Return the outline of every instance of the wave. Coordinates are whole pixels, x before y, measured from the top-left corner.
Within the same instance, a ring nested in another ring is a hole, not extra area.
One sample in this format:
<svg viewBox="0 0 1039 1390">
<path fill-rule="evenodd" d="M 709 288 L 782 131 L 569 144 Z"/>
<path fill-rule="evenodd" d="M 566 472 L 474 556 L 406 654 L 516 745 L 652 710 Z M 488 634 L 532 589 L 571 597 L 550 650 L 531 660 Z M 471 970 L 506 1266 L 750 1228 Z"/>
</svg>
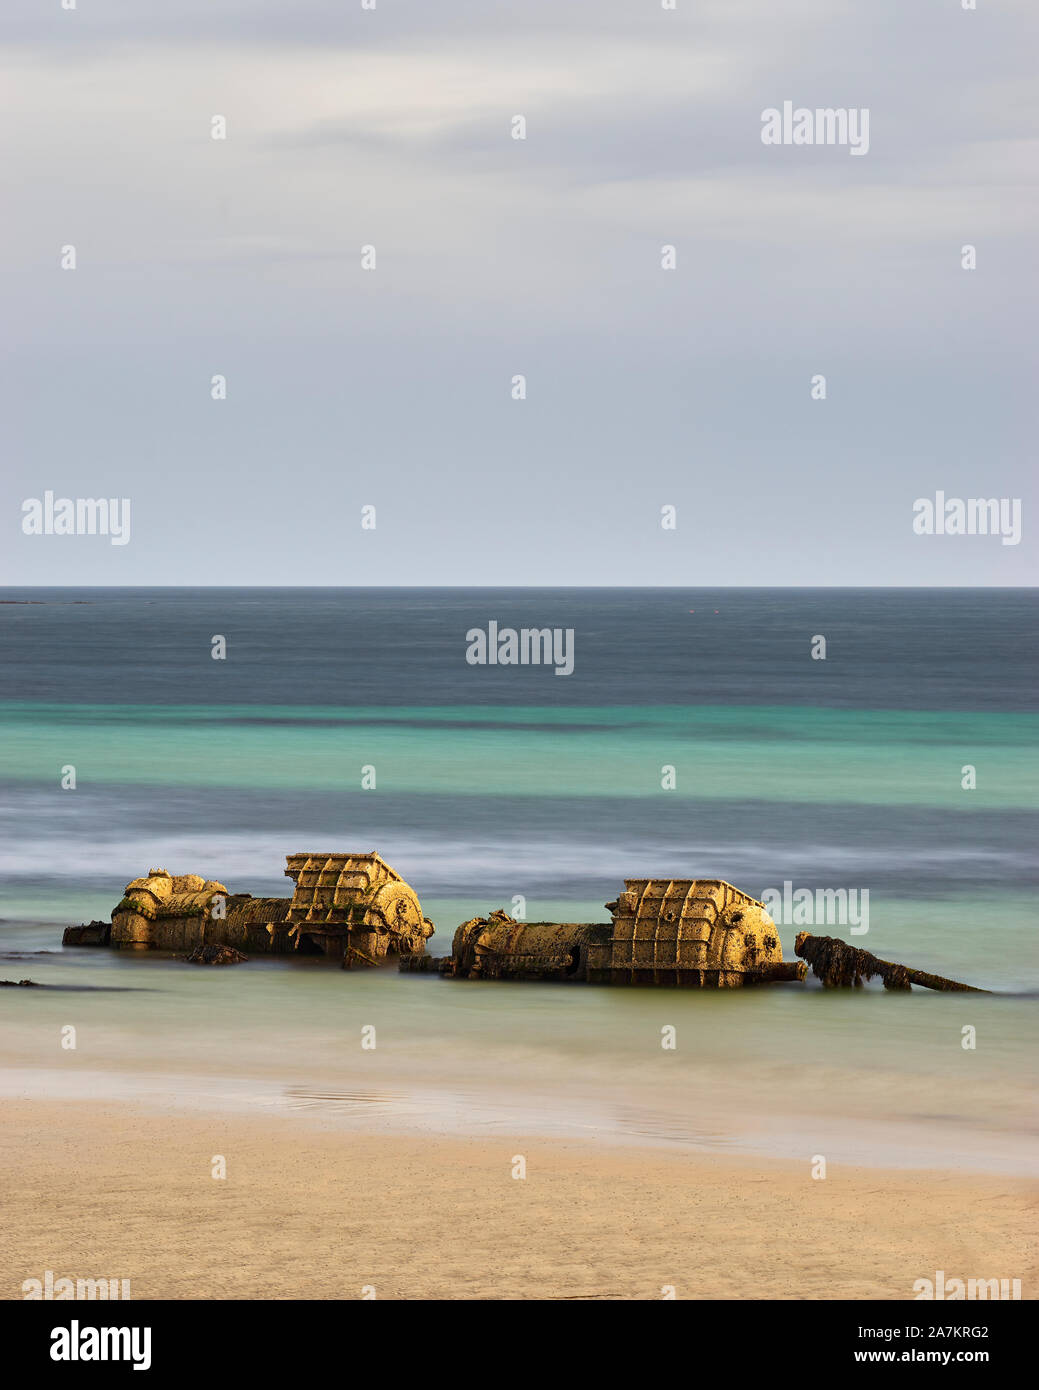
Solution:
<svg viewBox="0 0 1039 1390">
<path fill-rule="evenodd" d="M 728 877 L 758 895 L 793 879 L 795 886 L 844 885 L 933 894 L 995 883 L 1018 887 L 1029 861 L 1025 854 L 991 846 L 968 851 L 947 848 L 883 847 L 813 843 L 797 847 L 753 840 L 619 837 L 599 842 L 578 838 L 497 836 L 485 833 L 463 837 L 446 835 L 330 836 L 326 827 L 298 828 L 251 833 L 209 831 L 131 834 L 99 830 L 73 840 L 50 838 L 0 846 L 0 877 L 12 886 L 38 883 L 122 886 L 151 867 L 201 874 L 224 883 L 232 890 L 289 895 L 292 883 L 281 875 L 286 855 L 300 851 L 374 850 L 424 893 L 438 895 L 462 892 L 552 893 L 563 897 L 616 891 L 624 877 Z"/>
</svg>

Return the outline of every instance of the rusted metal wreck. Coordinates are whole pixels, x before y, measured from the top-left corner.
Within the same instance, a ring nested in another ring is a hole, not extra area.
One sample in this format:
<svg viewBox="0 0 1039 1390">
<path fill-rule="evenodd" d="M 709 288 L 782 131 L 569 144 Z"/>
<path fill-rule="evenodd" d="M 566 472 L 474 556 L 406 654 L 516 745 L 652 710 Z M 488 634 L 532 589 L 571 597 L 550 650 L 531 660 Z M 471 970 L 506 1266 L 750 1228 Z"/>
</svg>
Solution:
<svg viewBox="0 0 1039 1390">
<path fill-rule="evenodd" d="M 519 923 L 501 911 L 464 923 L 455 933 L 451 957 L 440 964 L 440 973 L 467 978 L 562 979 L 614 984 L 667 985 L 700 988 L 730 988 L 773 981 L 803 979 L 806 968 L 803 962 L 784 963 L 776 924 L 762 903 L 723 881 L 628 879 L 618 900 L 606 904 L 613 922 L 597 924 Z"/>
<path fill-rule="evenodd" d="M 416 892 L 376 852 L 356 854 L 296 854 L 288 857 L 285 873 L 295 884 L 292 898 L 255 898 L 248 894 L 230 894 L 224 884 L 194 875 L 173 876 L 161 868 L 129 883 L 108 924 L 98 923 L 66 929 L 64 945 L 107 945 L 122 949 L 191 952 L 202 946 L 228 946 L 247 953 L 276 954 L 298 952 L 340 959 L 344 966 L 380 964 L 387 957 L 422 952 L 435 927 L 423 916 Z"/>
<path fill-rule="evenodd" d="M 448 957 L 427 956 L 425 945 L 434 932 L 413 888 L 375 852 L 355 854 L 298 853 L 288 857 L 285 873 L 295 885 L 291 898 L 255 898 L 248 894 L 231 894 L 221 882 L 155 869 L 128 884 L 109 921 L 65 929 L 63 944 L 183 953 L 199 963 L 230 963 L 249 954 L 313 954 L 339 960 L 344 967 L 379 965 L 396 956 L 402 970 L 427 971 L 462 979 L 551 980 L 714 989 L 805 979 L 808 964 L 825 987 L 853 986 L 880 974 L 887 989 L 909 989 L 913 983 L 934 989 L 966 990 L 973 987 L 875 958 L 836 939 L 799 934 L 796 945 L 798 960 L 785 963 L 777 926 L 763 903 L 722 880 L 629 878 L 617 900 L 605 904 L 612 920 L 599 923 L 520 922 L 499 910 L 459 925 Z"/>
</svg>

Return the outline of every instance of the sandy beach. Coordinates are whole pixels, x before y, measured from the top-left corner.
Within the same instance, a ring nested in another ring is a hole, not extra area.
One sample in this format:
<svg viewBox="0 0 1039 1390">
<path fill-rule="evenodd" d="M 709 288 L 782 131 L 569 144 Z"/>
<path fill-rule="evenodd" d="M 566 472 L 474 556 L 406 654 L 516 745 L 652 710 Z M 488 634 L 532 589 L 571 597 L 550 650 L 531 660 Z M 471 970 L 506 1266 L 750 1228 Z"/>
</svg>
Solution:
<svg viewBox="0 0 1039 1390">
<path fill-rule="evenodd" d="M 367 1287 L 382 1299 L 659 1299 L 668 1285 L 682 1299 L 912 1299 L 914 1279 L 946 1275 L 1021 1278 L 1026 1299 L 1038 1281 L 1034 1234 L 1039 1182 L 936 1172 L 831 1167 L 826 1180 L 812 1180 L 809 1163 L 695 1155 L 527 1138 L 479 1140 L 338 1131 L 311 1118 L 184 1115 L 125 1103 L 6 1101 L 0 1106 L 5 1168 L 5 1217 L 0 1235 L 4 1298 L 21 1299 L 24 1278 L 130 1278 L 133 1299 L 360 1298 Z M 226 1179 L 212 1177 L 214 1156 L 226 1159 Z M 512 1177 L 517 1155 L 526 1159 L 526 1178 Z"/>
</svg>

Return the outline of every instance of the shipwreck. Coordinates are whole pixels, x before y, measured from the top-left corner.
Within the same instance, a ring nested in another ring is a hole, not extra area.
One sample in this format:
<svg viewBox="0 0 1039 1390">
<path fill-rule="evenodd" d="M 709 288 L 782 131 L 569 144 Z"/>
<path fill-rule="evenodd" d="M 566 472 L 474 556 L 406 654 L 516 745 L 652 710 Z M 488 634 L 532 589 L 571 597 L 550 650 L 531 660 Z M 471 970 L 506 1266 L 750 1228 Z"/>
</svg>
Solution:
<svg viewBox="0 0 1039 1390">
<path fill-rule="evenodd" d="M 725 989 L 804 980 L 809 966 L 825 988 L 855 987 L 878 975 L 888 990 L 909 990 L 914 984 L 941 990 L 970 990 L 974 987 L 876 958 L 837 939 L 798 934 L 795 961 L 785 961 L 777 927 L 765 904 L 723 880 L 630 878 L 617 898 L 605 905 L 611 920 L 593 923 L 523 922 L 500 910 L 463 922 L 454 933 L 450 955 L 436 958 L 425 951 L 435 925 L 423 915 L 417 892 L 376 853 L 300 853 L 288 856 L 285 871 L 295 889 L 289 898 L 257 898 L 247 893 L 231 894 L 221 882 L 155 869 L 128 884 L 109 921 L 66 928 L 62 944 L 181 954 L 197 964 L 233 963 L 253 955 L 313 954 L 339 961 L 344 968 L 376 967 L 396 958 L 400 969 L 461 979 L 564 981 L 622 985 Z"/>
</svg>

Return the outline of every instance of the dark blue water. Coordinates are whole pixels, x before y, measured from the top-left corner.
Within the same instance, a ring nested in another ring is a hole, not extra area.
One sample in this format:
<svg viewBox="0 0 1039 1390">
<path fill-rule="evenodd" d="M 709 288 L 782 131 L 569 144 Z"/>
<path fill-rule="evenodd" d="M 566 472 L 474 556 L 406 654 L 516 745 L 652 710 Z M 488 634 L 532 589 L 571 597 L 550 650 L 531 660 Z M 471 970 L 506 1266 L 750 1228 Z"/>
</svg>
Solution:
<svg viewBox="0 0 1039 1390">
<path fill-rule="evenodd" d="M 851 709 L 1034 711 L 1039 674 L 1039 604 L 1032 590 L 617 589 L 597 590 L 21 589 L 0 591 L 0 598 L 23 602 L 0 605 L 0 700 L 76 703 L 360 706 L 487 705 L 583 706 L 696 705 L 793 705 Z M 501 626 L 574 629 L 577 663 L 569 678 L 535 667 L 472 667 L 465 663 L 465 632 L 494 618 Z M 228 638 L 228 661 L 212 661 L 209 641 L 215 633 Z M 826 661 L 810 659 L 812 637 L 827 637 Z"/>
</svg>

